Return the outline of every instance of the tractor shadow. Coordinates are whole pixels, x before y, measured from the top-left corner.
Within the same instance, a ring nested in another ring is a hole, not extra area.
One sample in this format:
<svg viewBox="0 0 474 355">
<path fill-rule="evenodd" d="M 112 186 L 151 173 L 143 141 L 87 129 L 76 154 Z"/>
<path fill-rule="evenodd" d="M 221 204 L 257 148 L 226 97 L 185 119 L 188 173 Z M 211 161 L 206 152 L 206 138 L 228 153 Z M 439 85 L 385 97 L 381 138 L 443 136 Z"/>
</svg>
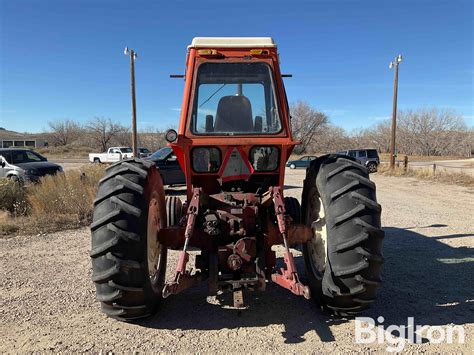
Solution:
<svg viewBox="0 0 474 355">
<path fill-rule="evenodd" d="M 474 322 L 474 249 L 467 247 L 453 247 L 442 242 L 453 239 L 473 237 L 474 233 L 443 235 L 428 237 L 410 230 L 390 227 L 385 228 L 383 279 L 375 306 L 362 315 L 374 318 L 382 315 L 385 320 L 383 324 L 406 325 L 408 317 L 413 317 L 416 325 L 446 325 L 451 324 L 462 325 Z M 447 226 L 439 224 L 425 227 L 443 228 Z"/>
<path fill-rule="evenodd" d="M 473 236 L 474 234 L 464 234 L 430 237 L 405 229 L 387 227 L 385 231 L 383 281 L 376 301 L 368 311 L 363 312 L 360 316 L 376 318 L 382 315 L 385 319 L 384 325 L 407 325 L 407 317 L 414 317 L 416 325 L 429 325 L 465 324 L 474 322 L 474 297 L 472 278 L 474 271 L 474 254 L 472 249 L 465 247 L 450 247 L 439 240 Z M 331 327 L 351 320 L 343 318 L 333 318 L 320 311 L 319 307 L 312 302 L 293 295 L 288 291 L 270 283 L 264 293 L 245 293 L 244 299 L 248 308 L 240 312 L 223 307 L 219 304 L 206 302 L 207 292 L 205 284 L 176 296 L 172 296 L 164 302 L 161 309 L 155 317 L 139 322 L 141 326 L 160 329 L 204 330 L 235 329 L 246 327 L 259 327 L 282 324 L 285 328 L 281 335 L 286 343 L 297 343 L 305 341 L 304 337 L 306 332 L 315 331 L 323 343 L 335 341 Z M 304 281 L 304 272 L 303 257 L 295 258 L 301 276 Z M 232 301 L 229 295 L 227 305 Z"/>
</svg>

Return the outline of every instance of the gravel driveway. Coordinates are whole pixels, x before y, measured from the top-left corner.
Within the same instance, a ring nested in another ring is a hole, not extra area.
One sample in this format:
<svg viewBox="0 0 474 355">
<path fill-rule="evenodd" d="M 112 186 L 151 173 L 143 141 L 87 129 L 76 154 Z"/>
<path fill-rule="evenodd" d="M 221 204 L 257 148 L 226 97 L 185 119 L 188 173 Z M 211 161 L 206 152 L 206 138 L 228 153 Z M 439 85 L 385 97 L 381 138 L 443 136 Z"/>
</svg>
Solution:
<svg viewBox="0 0 474 355">
<path fill-rule="evenodd" d="M 206 297 L 206 289 L 204 285 L 167 299 L 156 316 L 136 324 L 128 324 L 106 318 L 100 311 L 92 282 L 89 257 L 90 235 L 86 228 L 47 235 L 21 236 L 0 240 L 1 279 L 0 302 L 0 352 L 52 351 L 57 352 L 87 351 L 144 352 L 154 351 L 259 353 L 264 352 L 327 352 L 386 350 L 387 344 L 355 345 L 354 320 L 331 318 L 321 313 L 315 305 L 274 285 L 269 285 L 266 293 L 245 295 L 249 308 L 240 315 L 234 310 L 221 307 L 218 300 Z M 385 261 L 383 279 L 378 299 L 371 309 L 362 315 L 376 318 L 383 315 L 385 325 L 407 325 L 407 317 L 415 317 L 415 324 L 445 326 L 451 324 L 464 326 L 466 344 L 409 344 L 404 349 L 412 351 L 451 352 L 472 351 L 474 330 L 474 256 L 473 193 L 462 187 L 422 182 L 410 179 L 374 175 L 373 179 L 377 184 L 379 201 L 383 207 L 383 223 L 386 233 L 384 248 Z M 287 171 L 286 194 L 300 197 L 304 170 Z M 298 264 L 302 270 L 302 259 L 298 257 Z M 170 265 L 176 260 L 174 255 L 170 259 Z"/>
</svg>

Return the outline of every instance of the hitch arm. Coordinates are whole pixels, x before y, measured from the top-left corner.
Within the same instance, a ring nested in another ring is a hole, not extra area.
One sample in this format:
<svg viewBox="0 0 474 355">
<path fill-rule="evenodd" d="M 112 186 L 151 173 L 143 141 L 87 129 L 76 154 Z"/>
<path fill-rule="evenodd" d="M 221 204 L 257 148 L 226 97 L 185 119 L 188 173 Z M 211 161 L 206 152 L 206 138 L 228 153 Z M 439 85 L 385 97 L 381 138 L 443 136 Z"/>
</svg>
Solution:
<svg viewBox="0 0 474 355">
<path fill-rule="evenodd" d="M 189 245 L 189 242 L 193 234 L 196 220 L 198 215 L 199 209 L 201 189 L 199 188 L 194 188 L 192 197 L 187 212 L 187 223 L 185 231 L 185 240 L 183 248 L 179 254 L 174 280 L 165 284 L 162 293 L 163 298 L 167 298 L 170 294 L 177 294 L 188 288 L 198 284 L 201 280 L 201 274 L 198 272 L 192 275 L 190 271 L 186 270 L 186 266 L 189 259 L 189 254 L 186 252 Z"/>
<path fill-rule="evenodd" d="M 279 231 L 281 233 L 285 249 L 284 258 L 284 262 L 287 268 L 280 268 L 281 273 L 276 272 L 272 274 L 272 281 L 289 290 L 296 295 L 303 296 L 308 300 L 311 296 L 309 287 L 302 284 L 299 279 L 293 255 L 289 249 L 286 223 L 285 216 L 285 208 L 281 188 L 279 187 L 270 187 L 270 193 L 273 199 L 274 205 Z"/>
</svg>

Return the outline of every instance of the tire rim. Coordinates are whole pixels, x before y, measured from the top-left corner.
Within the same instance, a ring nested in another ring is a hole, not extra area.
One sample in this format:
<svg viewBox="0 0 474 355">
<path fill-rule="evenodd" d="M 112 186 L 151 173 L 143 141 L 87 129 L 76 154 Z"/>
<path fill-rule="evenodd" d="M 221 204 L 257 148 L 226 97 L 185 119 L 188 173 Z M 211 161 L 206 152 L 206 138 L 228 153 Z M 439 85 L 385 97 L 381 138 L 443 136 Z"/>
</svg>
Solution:
<svg viewBox="0 0 474 355">
<path fill-rule="evenodd" d="M 311 267 L 314 274 L 321 278 L 324 272 L 327 260 L 327 227 L 325 217 L 325 211 L 323 203 L 319 195 L 314 194 L 310 203 L 310 215 L 311 227 L 313 235 L 311 240 L 307 244 L 310 260 L 311 258 Z"/>
<path fill-rule="evenodd" d="M 152 287 L 154 288 L 159 286 L 161 282 L 160 275 L 162 260 L 162 246 L 158 240 L 158 233 L 161 228 L 161 222 L 158 202 L 156 199 L 152 199 L 149 204 L 147 227 L 147 264 L 148 274 Z"/>
</svg>

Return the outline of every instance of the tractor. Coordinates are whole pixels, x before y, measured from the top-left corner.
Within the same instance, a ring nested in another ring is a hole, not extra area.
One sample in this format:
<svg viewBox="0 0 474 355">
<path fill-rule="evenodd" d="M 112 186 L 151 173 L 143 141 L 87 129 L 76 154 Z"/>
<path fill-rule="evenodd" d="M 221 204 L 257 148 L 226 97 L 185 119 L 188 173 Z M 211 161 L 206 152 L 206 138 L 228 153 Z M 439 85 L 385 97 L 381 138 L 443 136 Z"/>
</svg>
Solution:
<svg viewBox="0 0 474 355">
<path fill-rule="evenodd" d="M 292 138 L 290 113 L 279 63 L 277 48 L 272 38 L 194 38 L 187 50 L 184 92 L 178 131 L 167 130 L 165 137 L 185 174 L 186 182 L 186 198 L 182 200 L 176 195 L 166 196 L 159 170 L 153 163 L 138 159 L 127 159 L 110 166 L 99 183 L 91 227 L 92 278 L 102 310 L 107 316 L 127 321 L 154 315 L 162 300 L 205 282 L 210 296 L 232 292 L 233 308 L 244 308 L 243 292 L 264 291 L 272 282 L 294 294 L 314 301 L 326 311 L 345 316 L 354 315 L 368 307 L 375 300 L 383 259 L 381 253 L 384 233 L 381 228 L 381 207 L 376 201 L 375 185 L 369 178 L 367 169 L 348 156 L 324 155 L 312 161 L 304 179 L 301 206 L 297 198 L 284 196 L 285 165 L 298 141 Z M 293 255 L 295 247 L 302 251 L 306 276 L 300 275 Z M 178 258 L 172 268 L 175 272 L 166 274 L 168 250 L 178 251 Z M 278 268 L 275 247 L 281 245 L 283 257 Z M 195 258 L 190 266 L 190 251 L 196 252 Z"/>
</svg>

